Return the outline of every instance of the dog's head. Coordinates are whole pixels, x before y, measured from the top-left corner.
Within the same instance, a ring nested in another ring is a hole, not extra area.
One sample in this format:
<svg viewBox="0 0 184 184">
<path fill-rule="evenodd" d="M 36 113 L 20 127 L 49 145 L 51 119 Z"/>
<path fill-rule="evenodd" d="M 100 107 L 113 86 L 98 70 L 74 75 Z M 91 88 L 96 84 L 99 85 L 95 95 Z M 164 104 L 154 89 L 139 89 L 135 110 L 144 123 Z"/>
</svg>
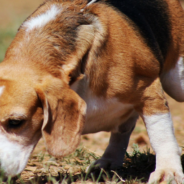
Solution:
<svg viewBox="0 0 184 184">
<path fill-rule="evenodd" d="M 20 28 L 14 40 L 7 51 L 4 62 L 0 64 L 0 161 L 1 167 L 7 175 L 14 176 L 21 172 L 24 168 L 32 151 L 42 135 L 45 142 L 46 148 L 51 155 L 58 157 L 64 156 L 74 151 L 79 143 L 81 133 L 83 128 L 86 105 L 82 98 L 69 87 L 83 77 L 85 62 L 80 61 L 94 59 L 98 56 L 100 45 L 103 45 L 104 36 L 102 27 L 97 19 L 90 13 L 84 13 L 82 8 L 86 6 L 86 1 L 77 1 L 69 2 L 65 1 L 61 2 L 52 0 L 53 1 L 47 1 L 24 22 Z M 91 68 L 90 62 L 86 68 Z M 100 8 L 96 10 L 99 13 Z"/>
<path fill-rule="evenodd" d="M 73 91 L 66 86 L 63 85 L 56 89 L 54 85 L 57 85 L 57 82 L 49 83 L 44 86 L 38 85 L 34 87 L 27 81 L 19 79 L 21 81 L 9 80 L 0 80 L 0 161 L 1 167 L 7 175 L 13 176 L 21 172 L 25 167 L 31 153 L 41 136 L 43 136 L 48 152 L 57 157 L 61 157 L 74 151 L 79 143 L 81 133 L 84 121 L 84 117 L 86 108 L 85 102 Z"/>
</svg>

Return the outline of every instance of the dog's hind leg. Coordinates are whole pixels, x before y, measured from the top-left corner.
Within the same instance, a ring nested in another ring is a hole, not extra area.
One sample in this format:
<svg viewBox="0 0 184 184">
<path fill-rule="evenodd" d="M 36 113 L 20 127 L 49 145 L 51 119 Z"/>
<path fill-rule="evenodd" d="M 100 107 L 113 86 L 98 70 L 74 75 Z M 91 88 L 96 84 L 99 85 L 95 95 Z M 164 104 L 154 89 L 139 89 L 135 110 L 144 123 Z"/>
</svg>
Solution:
<svg viewBox="0 0 184 184">
<path fill-rule="evenodd" d="M 106 149 L 103 155 L 100 159 L 95 162 L 95 166 L 106 169 L 117 169 L 122 167 L 123 162 L 125 153 L 128 145 L 129 139 L 130 136 L 135 126 L 135 124 L 138 118 L 138 114 L 135 115 L 131 117 L 125 122 L 120 126 L 118 127 L 118 131 L 116 132 L 112 132 L 111 135 L 108 147 Z"/>
<path fill-rule="evenodd" d="M 184 58 L 182 57 L 180 57 L 175 66 L 176 67 L 172 69 L 167 72 L 163 73 L 161 76 L 161 81 L 164 91 L 170 96 L 176 100 L 180 102 L 183 102 L 184 100 Z"/>
</svg>

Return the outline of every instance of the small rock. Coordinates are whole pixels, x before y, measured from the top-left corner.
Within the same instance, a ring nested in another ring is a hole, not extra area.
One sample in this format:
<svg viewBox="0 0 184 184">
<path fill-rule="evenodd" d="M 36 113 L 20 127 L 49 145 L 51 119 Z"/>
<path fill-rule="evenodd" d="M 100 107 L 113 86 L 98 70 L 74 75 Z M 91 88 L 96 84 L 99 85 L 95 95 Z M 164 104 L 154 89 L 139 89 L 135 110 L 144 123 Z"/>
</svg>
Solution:
<svg viewBox="0 0 184 184">
<path fill-rule="evenodd" d="M 34 171 L 38 168 L 36 167 L 27 166 L 25 169 L 25 171 L 29 171 L 36 172 Z"/>
</svg>

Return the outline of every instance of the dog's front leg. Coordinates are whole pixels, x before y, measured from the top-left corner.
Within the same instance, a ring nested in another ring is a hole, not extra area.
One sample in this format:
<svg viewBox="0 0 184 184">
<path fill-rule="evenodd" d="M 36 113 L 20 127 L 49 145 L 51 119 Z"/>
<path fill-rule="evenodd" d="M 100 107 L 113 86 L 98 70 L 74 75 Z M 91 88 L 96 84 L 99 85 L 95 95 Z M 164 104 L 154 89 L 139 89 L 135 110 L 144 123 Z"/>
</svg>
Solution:
<svg viewBox="0 0 184 184">
<path fill-rule="evenodd" d="M 100 159 L 95 162 L 95 165 L 101 168 L 115 170 L 122 167 L 123 161 L 124 161 L 124 157 L 128 144 L 130 135 L 132 132 L 135 126 L 138 116 L 137 114 L 132 115 L 127 121 L 122 123 L 122 125 L 118 127 L 116 132 L 112 132 L 111 135 L 108 147 L 106 149 L 103 155 Z"/>
<path fill-rule="evenodd" d="M 158 182 L 161 180 L 168 181 L 166 182 L 171 181 L 171 183 L 182 183 L 184 175 L 183 174 L 181 165 L 180 156 L 181 153 L 176 141 L 174 134 L 174 132 L 171 117 L 169 111 L 168 113 L 162 114 L 157 114 L 149 116 L 144 116 L 144 120 L 146 124 L 147 129 L 150 139 L 151 144 L 156 154 L 156 170 L 150 176 L 149 183 L 153 183 Z"/>
<path fill-rule="evenodd" d="M 173 125 L 167 102 L 164 96 L 162 88 L 159 79 L 157 79 L 148 87 L 147 87 L 144 93 L 144 96 L 142 96 L 140 105 L 138 109 L 146 125 L 151 144 L 156 154 L 156 169 L 151 175 L 149 179 L 149 183 L 157 183 L 163 181 L 169 182 L 173 184 L 176 183 L 182 183 L 184 178 L 181 163 L 180 156 L 181 152 L 179 147 L 175 138 L 174 132 Z"/>
</svg>

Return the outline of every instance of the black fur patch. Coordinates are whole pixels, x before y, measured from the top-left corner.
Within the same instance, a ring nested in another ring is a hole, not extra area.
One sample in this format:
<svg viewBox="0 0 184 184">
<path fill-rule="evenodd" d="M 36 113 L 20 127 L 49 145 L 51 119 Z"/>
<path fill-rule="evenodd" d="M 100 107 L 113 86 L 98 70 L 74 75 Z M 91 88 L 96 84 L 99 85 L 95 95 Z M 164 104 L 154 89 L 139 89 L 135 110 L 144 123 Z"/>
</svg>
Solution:
<svg viewBox="0 0 184 184">
<path fill-rule="evenodd" d="M 131 20 L 132 20 L 134 24 L 141 34 L 145 41 L 159 61 L 162 67 L 167 54 L 169 45 L 170 43 L 171 37 L 170 33 L 171 25 L 169 18 L 169 12 L 167 4 L 164 0 L 107 0 L 108 3 L 115 7 L 124 14 Z"/>
</svg>

